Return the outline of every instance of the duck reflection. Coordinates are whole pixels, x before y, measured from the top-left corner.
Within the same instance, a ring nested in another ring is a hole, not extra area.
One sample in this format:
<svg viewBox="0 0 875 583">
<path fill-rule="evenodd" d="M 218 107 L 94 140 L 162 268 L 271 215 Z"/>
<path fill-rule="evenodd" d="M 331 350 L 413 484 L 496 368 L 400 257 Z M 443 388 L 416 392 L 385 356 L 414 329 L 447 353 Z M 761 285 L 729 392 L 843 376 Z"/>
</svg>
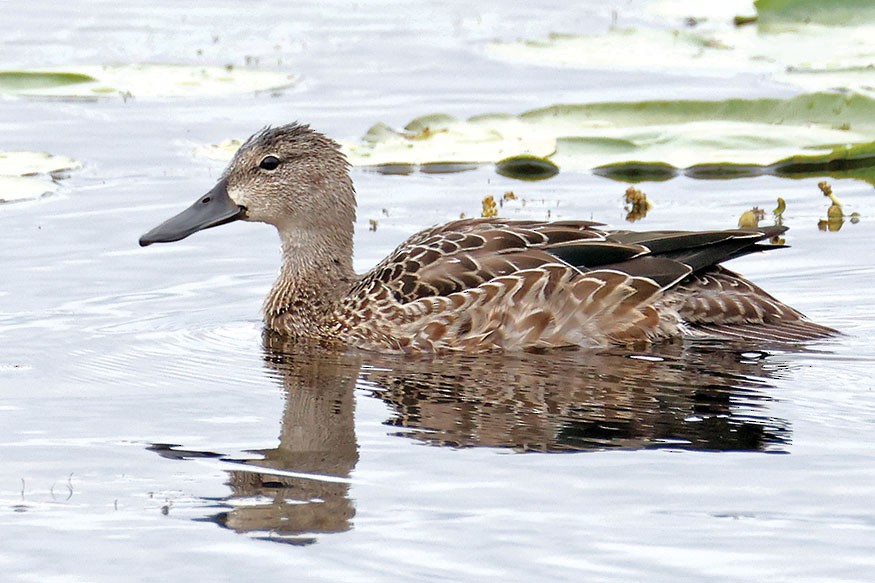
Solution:
<svg viewBox="0 0 875 583">
<path fill-rule="evenodd" d="M 164 457 L 176 459 L 215 457 L 241 467 L 228 471 L 231 494 L 217 502 L 225 510 L 209 519 L 237 532 L 254 533 L 260 538 L 300 545 L 312 543 L 319 534 L 348 531 L 356 510 L 349 496 L 349 477 L 359 458 L 354 429 L 354 389 L 360 368 L 360 357 L 354 354 L 331 353 L 317 348 L 299 346 L 285 352 L 275 351 L 265 342 L 265 363 L 274 376 L 280 380 L 285 391 L 285 401 L 278 446 L 272 449 L 250 451 L 259 455 L 259 459 L 236 459 L 220 454 L 182 450 L 178 446 L 154 445 L 150 447 Z"/>
<path fill-rule="evenodd" d="M 370 357 L 362 373 L 374 394 L 393 406 L 394 414 L 387 424 L 399 427 L 398 434 L 436 445 L 459 447 L 485 446 L 549 452 L 657 448 L 712 450 L 781 451 L 790 439 L 789 422 L 767 415 L 769 378 L 780 373 L 783 367 L 764 353 L 737 352 L 725 344 L 663 344 L 647 354 L 573 351 L 536 354 L 438 357 L 416 361 Z"/>
<path fill-rule="evenodd" d="M 356 509 L 349 493 L 350 476 L 358 460 L 354 418 L 355 388 L 388 404 L 392 414 L 386 424 L 396 428 L 395 434 L 438 446 L 511 448 L 518 451 L 571 452 L 617 449 L 665 448 L 695 450 L 783 452 L 791 437 L 789 422 L 769 415 L 769 380 L 781 375 L 788 365 L 765 353 L 737 351 L 727 344 L 687 343 L 659 345 L 646 353 L 559 351 L 539 354 L 451 355 L 426 357 L 392 356 L 356 352 L 336 353 L 317 347 L 293 345 L 269 333 L 264 338 L 263 357 L 270 374 L 282 383 L 286 398 L 277 448 L 257 451 L 258 459 L 234 459 L 218 454 L 185 451 L 173 446 L 153 446 L 162 456 L 176 458 L 215 456 L 238 466 L 228 471 L 231 494 L 219 501 L 223 511 L 210 519 L 226 528 L 292 544 L 310 544 L 320 534 L 350 530 Z"/>
<path fill-rule="evenodd" d="M 359 358 L 355 355 L 325 352 L 313 347 L 298 347 L 292 352 L 265 351 L 265 363 L 282 382 L 285 392 L 285 405 L 278 445 L 275 449 L 258 451 L 264 458 L 240 462 L 248 466 L 246 471 L 230 471 L 229 485 L 236 500 L 249 499 L 254 503 L 241 505 L 216 517 L 222 525 L 239 532 L 268 531 L 271 538 L 301 544 L 315 541 L 308 534 L 342 532 L 350 529 L 355 510 L 349 495 L 349 477 L 359 458 L 354 427 L 354 389 L 360 368 Z"/>
</svg>

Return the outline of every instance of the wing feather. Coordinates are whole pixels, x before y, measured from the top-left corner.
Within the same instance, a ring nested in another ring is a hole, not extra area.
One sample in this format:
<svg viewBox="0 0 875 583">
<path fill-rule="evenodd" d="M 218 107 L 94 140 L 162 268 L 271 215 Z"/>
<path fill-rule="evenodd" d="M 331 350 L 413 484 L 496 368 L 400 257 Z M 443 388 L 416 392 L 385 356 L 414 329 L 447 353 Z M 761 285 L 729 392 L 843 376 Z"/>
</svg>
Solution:
<svg viewBox="0 0 875 583">
<path fill-rule="evenodd" d="M 739 337 L 797 341 L 834 333 L 831 329 L 808 322 L 802 315 L 719 263 L 748 253 L 780 247 L 761 242 L 784 231 L 784 227 L 697 232 L 662 231 L 654 232 L 604 231 L 598 223 L 583 221 L 542 222 L 495 219 L 464 219 L 420 232 L 402 244 L 382 262 L 362 277 L 347 298 L 338 319 L 360 346 L 408 351 L 520 349 L 652 340 L 677 335 L 680 329 L 693 336 Z"/>
</svg>

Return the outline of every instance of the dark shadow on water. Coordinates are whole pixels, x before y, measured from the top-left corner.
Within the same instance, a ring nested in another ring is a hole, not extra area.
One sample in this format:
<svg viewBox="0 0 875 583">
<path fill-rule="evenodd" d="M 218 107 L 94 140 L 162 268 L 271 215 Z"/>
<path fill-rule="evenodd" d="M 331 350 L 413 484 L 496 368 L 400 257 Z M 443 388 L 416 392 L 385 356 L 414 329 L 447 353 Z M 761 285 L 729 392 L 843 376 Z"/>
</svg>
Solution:
<svg viewBox="0 0 875 583">
<path fill-rule="evenodd" d="M 725 344 L 671 344 L 654 347 L 646 353 L 565 351 L 537 354 L 411 357 L 352 352 L 334 353 L 315 347 L 295 346 L 266 335 L 263 354 L 266 369 L 281 382 L 286 394 L 278 445 L 274 449 L 254 451 L 256 459 L 242 459 L 211 452 L 185 450 L 181 445 L 157 444 L 149 447 L 164 457 L 179 460 L 215 457 L 239 467 L 228 470 L 231 493 L 221 500 L 209 500 L 223 510 L 208 519 L 235 532 L 297 545 L 315 542 L 319 535 L 350 530 L 356 508 L 349 494 L 350 476 L 358 460 L 354 413 L 354 388 L 383 401 L 392 409 L 386 425 L 393 427 L 393 434 L 437 446 L 506 448 L 524 452 L 570 452 L 669 448 L 675 450 L 785 452 L 791 438 L 790 422 L 769 414 L 771 382 L 789 366 L 762 352 L 746 352 Z"/>
<path fill-rule="evenodd" d="M 618 351 L 599 352 L 565 351 L 545 354 L 454 356 L 404 360 L 370 356 L 362 375 L 371 386 L 373 394 L 391 405 L 394 413 L 388 423 L 398 428 L 397 434 L 435 445 L 458 447 L 489 446 L 525 451 L 560 452 L 601 450 L 666 448 L 690 450 L 782 452 L 790 439 L 789 422 L 768 415 L 770 380 L 782 368 L 763 353 L 740 352 L 725 344 L 678 344 L 658 345 L 644 355 Z"/>
</svg>

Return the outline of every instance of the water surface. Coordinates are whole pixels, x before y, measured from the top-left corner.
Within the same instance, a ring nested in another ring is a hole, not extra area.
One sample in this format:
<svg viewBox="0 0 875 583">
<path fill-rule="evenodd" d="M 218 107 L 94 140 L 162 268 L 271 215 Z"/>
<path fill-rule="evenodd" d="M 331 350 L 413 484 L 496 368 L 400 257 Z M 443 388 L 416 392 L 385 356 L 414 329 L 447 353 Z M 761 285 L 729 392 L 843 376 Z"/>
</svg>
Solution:
<svg viewBox="0 0 875 583">
<path fill-rule="evenodd" d="M 834 180 L 834 189 L 864 220 L 832 234 L 816 229 L 827 208 L 813 178 L 795 181 L 769 177 L 731 181 L 674 180 L 642 186 L 656 205 L 639 228 L 729 228 L 744 210 L 786 198 L 789 249 L 735 261 L 734 267 L 816 320 L 846 333 L 799 349 L 674 343 L 636 354 L 616 350 L 505 356 L 410 358 L 354 353 L 328 355 L 263 337 L 258 309 L 278 267 L 277 237 L 264 225 L 232 224 L 171 245 L 138 249 L 137 236 L 213 187 L 222 165 L 191 157 L 193 146 L 246 135 L 266 124 L 302 120 L 338 138 L 356 138 L 377 120 L 399 125 L 423 113 L 517 112 L 552 103 L 623 99 L 784 95 L 764 81 L 557 70 L 492 61 L 481 50 L 486 39 L 601 30 L 611 24 L 611 7 L 559 3 L 318 3 L 294 8 L 225 2 L 199 8 L 160 2 L 138 8 L 96 1 L 81 5 L 46 3 L 3 13 L 3 68 L 98 62 L 176 62 L 242 65 L 246 56 L 302 75 L 300 86 L 282 93 L 187 100 L 68 102 L 6 99 L 1 108 L 2 148 L 48 150 L 84 161 L 57 194 L 40 200 L 0 206 L 0 534 L 0 571 L 5 581 L 316 580 L 820 580 L 867 581 L 875 568 L 875 421 L 873 323 L 871 185 Z M 355 265 L 365 270 L 418 228 L 479 211 L 481 198 L 513 190 L 526 203 L 502 208 L 503 217 L 593 218 L 623 227 L 622 185 L 590 174 L 565 173 L 541 183 L 520 183 L 482 167 L 465 173 L 397 176 L 355 170 L 359 202 Z M 623 5 L 619 17 L 635 22 L 637 12 Z"/>
</svg>

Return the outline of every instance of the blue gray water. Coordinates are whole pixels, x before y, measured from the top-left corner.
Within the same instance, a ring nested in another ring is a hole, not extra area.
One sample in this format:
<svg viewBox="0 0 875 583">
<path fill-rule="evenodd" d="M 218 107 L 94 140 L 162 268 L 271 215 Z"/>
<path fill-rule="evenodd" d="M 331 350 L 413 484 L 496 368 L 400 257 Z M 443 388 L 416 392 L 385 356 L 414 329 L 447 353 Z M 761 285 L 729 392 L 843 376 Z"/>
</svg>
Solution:
<svg viewBox="0 0 875 583">
<path fill-rule="evenodd" d="M 656 205 L 640 228 L 728 228 L 743 210 L 787 199 L 790 249 L 737 261 L 734 267 L 817 321 L 843 330 L 846 335 L 793 351 L 702 344 L 658 347 L 645 356 L 615 351 L 503 357 L 410 359 L 363 354 L 327 355 L 292 349 L 262 335 L 258 309 L 278 267 L 277 236 L 263 225 L 232 224 L 169 246 L 137 247 L 137 236 L 211 188 L 222 164 L 192 157 L 192 147 L 250 133 L 266 124 L 303 120 L 337 138 L 357 138 L 378 120 L 398 127 L 422 113 L 518 112 L 554 103 L 662 98 L 786 95 L 763 80 L 557 70 L 492 61 L 482 50 L 487 40 L 604 30 L 613 7 L 555 2 L 327 2 L 302 6 L 227 2 L 196 7 L 164 1 L 134 6 L 95 1 L 84 3 L 34 3 L 26 9 L 0 8 L 0 69 L 109 62 L 173 62 L 244 66 L 246 57 L 302 75 L 299 85 L 282 93 L 211 98 L 82 102 L 6 99 L 0 102 L 0 149 L 47 150 L 83 161 L 57 195 L 0 207 L 0 578 L 16 582 L 206 581 L 591 580 L 614 581 L 868 581 L 875 566 L 874 332 L 871 185 L 832 180 L 843 202 L 864 216 L 835 234 L 818 231 L 815 218 L 827 211 L 815 178 L 795 181 L 767 177 L 726 182 L 680 179 L 643 186 Z M 355 170 L 360 205 L 355 265 L 365 270 L 415 229 L 479 210 L 482 197 L 511 190 L 528 203 L 503 209 L 507 216 L 596 218 L 623 227 L 622 185 L 585 173 L 565 173 L 541 183 L 518 183 L 484 168 L 458 174 L 394 176 Z M 619 4 L 619 18 L 635 23 L 635 5 Z"/>
</svg>

